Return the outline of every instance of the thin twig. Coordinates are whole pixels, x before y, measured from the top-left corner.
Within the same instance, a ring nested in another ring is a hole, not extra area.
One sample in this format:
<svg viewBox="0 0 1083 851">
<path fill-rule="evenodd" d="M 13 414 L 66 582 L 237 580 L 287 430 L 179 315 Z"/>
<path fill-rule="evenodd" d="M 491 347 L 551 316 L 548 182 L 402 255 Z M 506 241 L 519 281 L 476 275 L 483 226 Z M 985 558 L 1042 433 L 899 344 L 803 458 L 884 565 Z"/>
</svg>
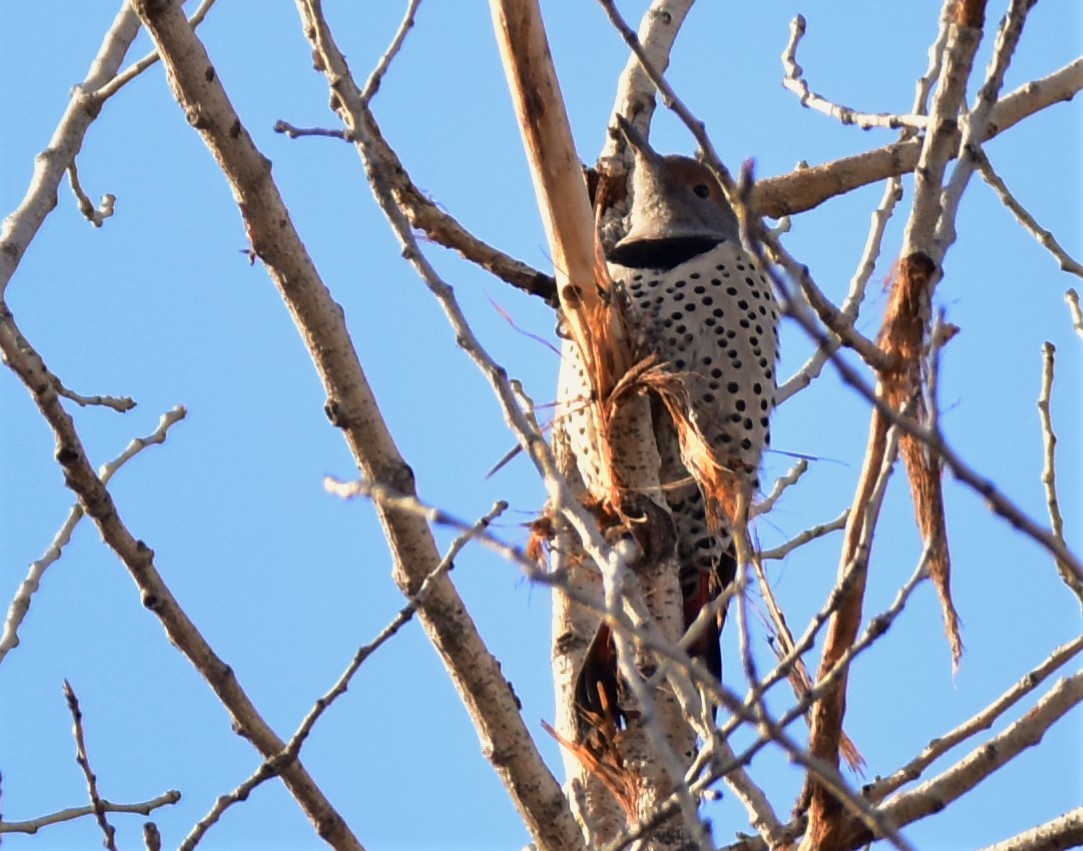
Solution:
<svg viewBox="0 0 1083 851">
<path fill-rule="evenodd" d="M 871 215 L 870 227 L 864 248 L 855 273 L 851 279 L 848 292 L 839 312 L 853 324 L 857 322 L 861 305 L 881 252 L 886 228 L 902 195 L 902 184 L 898 178 L 890 178 L 886 183 L 880 203 Z M 832 334 L 828 342 L 820 345 L 806 363 L 789 379 L 779 387 L 776 393 L 776 405 L 780 405 L 791 396 L 810 385 L 813 380 L 820 375 L 823 367 L 829 360 L 830 354 L 838 349 L 843 343 L 837 335 Z"/>
<path fill-rule="evenodd" d="M 1008 68 L 1021 35 L 1028 13 L 1034 4 L 1034 0 L 1011 0 L 1007 14 L 1001 22 L 984 82 L 979 91 L 976 105 L 961 119 L 962 136 L 958 148 L 963 154 L 956 162 L 950 178 L 944 187 L 940 207 L 940 218 L 936 225 L 936 244 L 940 255 L 927 252 L 938 264 L 957 234 L 955 227 L 959 202 L 979 160 L 972 154 L 979 149 L 982 140 L 985 136 Z M 960 35 L 970 32 L 970 28 L 960 27 Z M 951 58 L 958 59 L 959 52 L 955 51 Z M 954 116 L 944 115 L 940 118 L 950 118 Z"/>
<path fill-rule="evenodd" d="M 430 524 L 448 527 L 469 535 L 507 560 L 523 568 L 531 579 L 543 578 L 538 565 L 521 547 L 505 543 L 488 532 L 473 533 L 474 525 L 456 517 L 439 508 L 430 505 L 413 496 L 403 494 L 384 484 L 362 480 L 344 481 L 328 476 L 323 483 L 326 491 L 344 499 L 363 497 L 368 498 L 381 505 L 421 517 Z"/>
<path fill-rule="evenodd" d="M 737 767 L 748 765 L 752 759 L 763 747 L 772 742 L 782 746 L 792 760 L 807 767 L 820 778 L 830 780 L 838 774 L 826 770 L 821 774 L 822 761 L 808 759 L 803 749 L 787 737 L 781 736 L 781 731 L 805 713 L 852 663 L 856 656 L 865 651 L 886 631 L 902 611 L 914 590 L 923 579 L 926 559 L 924 555 L 916 571 L 900 590 L 889 608 L 871 619 L 862 635 L 829 673 L 776 721 L 770 722 L 759 738 L 742 752 L 721 764 L 715 766 L 694 784 L 694 790 L 705 787 L 726 776 Z M 743 704 L 712 682 L 709 693 L 730 711 L 733 716 L 720 733 L 726 740 L 739 723 L 751 720 L 748 713 L 753 699 L 752 694 Z M 779 663 L 775 670 L 756 685 L 756 691 L 762 694 L 769 685 L 784 677 L 793 659 L 809 647 L 815 630 L 811 629 L 795 646 L 795 650 Z M 657 813 L 619 841 L 606 846 L 606 851 L 615 851 L 644 833 L 645 829 L 656 824 L 677 805 L 674 798 L 660 804 Z M 782 828 L 785 836 L 792 840 L 797 838 L 805 828 L 804 821 L 800 818 Z M 825 611 L 815 619 L 822 624 L 834 607 L 830 602 Z M 835 782 L 831 790 L 844 798 L 850 794 Z M 847 583 L 845 577 L 831 594 L 837 598 L 839 590 Z"/>
<path fill-rule="evenodd" d="M 1037 403 L 1041 425 L 1043 444 L 1043 466 L 1041 477 L 1046 499 L 1052 534 L 1066 546 L 1064 534 L 1064 522 L 1060 509 L 1056 483 L 1056 471 L 1055 454 L 1057 438 L 1053 428 L 1050 405 L 1055 365 L 1055 348 L 1052 343 L 1046 342 L 1042 347 L 1043 364 L 1040 395 Z M 1061 559 L 1056 559 L 1057 566 L 1062 578 L 1076 594 L 1079 599 L 1083 602 L 1083 585 Z"/>
<path fill-rule="evenodd" d="M 962 742 L 983 730 L 990 729 L 1000 716 L 1024 697 L 1032 692 L 1047 678 L 1083 650 L 1083 634 L 1069 642 L 1053 650 L 1047 658 L 1017 681 L 1013 686 L 967 721 L 950 731 L 936 737 L 910 762 L 866 788 L 864 794 L 873 802 L 881 801 L 904 785 L 919 778 L 930 765 Z"/>
<path fill-rule="evenodd" d="M 807 529 L 780 545 L 769 550 L 765 550 L 760 553 L 760 557 L 764 560 L 777 560 L 785 557 L 794 550 L 830 533 L 844 528 L 849 514 L 849 509 L 844 509 L 838 517 L 827 523 L 814 526 Z"/>
<path fill-rule="evenodd" d="M 140 74 L 159 61 L 159 55 L 157 51 L 152 51 L 129 66 L 95 91 L 95 95 L 101 103 L 115 94 L 124 86 Z M 216 0 L 203 0 L 188 21 L 194 29 L 198 27 L 203 21 Z"/>
<path fill-rule="evenodd" d="M 277 120 L 272 128 L 275 133 L 283 134 L 292 139 L 307 137 L 320 137 L 335 138 L 344 141 L 351 141 L 344 130 L 338 129 L 317 127 L 313 128 L 299 128 L 283 120 Z"/>
<path fill-rule="evenodd" d="M 779 744 L 791 759 L 809 769 L 844 801 L 851 795 L 837 773 L 820 760 L 810 758 L 803 749 L 782 733 L 783 729 L 806 712 L 848 669 L 854 658 L 869 648 L 889 627 L 902 610 L 914 589 L 923 577 L 924 557 L 917 571 L 903 587 L 890 607 L 872 619 L 860 639 L 853 644 L 826 675 L 777 721 L 770 721 L 761 698 L 770 686 L 786 676 L 794 663 L 811 645 L 817 631 L 834 610 L 844 591 L 853 581 L 857 562 L 850 566 L 830 595 L 827 605 L 813 620 L 806 632 L 770 674 L 758 681 L 743 703 L 715 682 L 701 683 L 712 697 L 731 712 L 731 718 L 721 731 L 722 738 L 727 739 L 739 724 L 752 720 L 766 727 L 761 737 L 733 760 L 714 768 L 697 783 L 697 788 L 714 782 L 737 766 L 747 765 L 758 751 L 771 742 Z M 641 833 L 642 827 L 655 824 L 677 804 L 674 798 L 661 804 L 656 815 L 643 823 L 639 828 L 606 848 L 613 849 L 622 847 Z M 882 500 L 891 465 L 884 464 L 869 501 L 870 505 L 878 505 Z M 862 813 L 870 817 L 863 800 L 850 803 L 855 814 Z M 893 456 L 896 443 L 892 429 L 888 441 L 888 454 Z M 880 820 L 879 830 L 888 831 L 880 835 L 893 836 L 890 825 Z"/>
<path fill-rule="evenodd" d="M 994 169 L 984 150 L 977 150 L 972 153 L 977 160 L 978 169 L 985 182 L 993 189 L 1002 202 L 1033 237 L 1055 257 L 1063 271 L 1083 278 L 1083 266 L 1069 255 L 1049 230 L 1042 228 L 1036 220 L 1011 192 L 1003 180 Z"/>
<path fill-rule="evenodd" d="M 953 22 L 952 3 L 942 3 L 937 35 L 927 52 L 928 64 L 925 72 L 916 82 L 912 112 L 927 116 L 929 111 L 929 100 L 934 87 L 939 78 L 944 57 L 951 33 Z"/>
<path fill-rule="evenodd" d="M 857 188 L 915 171 L 923 142 L 918 138 L 908 138 L 884 146 L 822 164 L 801 168 L 787 174 L 760 180 L 753 191 L 753 207 L 762 214 L 776 218 L 811 210 L 827 200 L 847 193 Z M 997 101 L 982 143 L 1001 135 L 1021 121 L 1056 103 L 1070 101 L 1083 87 L 1083 58 L 1078 58 L 1048 75 L 1026 83 Z M 953 157 L 958 156 L 959 130 L 949 130 Z"/>
<path fill-rule="evenodd" d="M 402 20 L 389 46 L 370 75 L 361 93 L 362 103 L 367 107 L 372 98 L 378 91 L 391 62 L 400 51 L 407 34 L 414 24 L 416 13 L 421 0 L 409 0 Z"/>
<path fill-rule="evenodd" d="M 408 219 L 410 226 L 423 232 L 426 238 L 437 244 L 455 251 L 464 258 L 525 293 L 542 299 L 551 306 L 557 306 L 556 283 L 552 276 L 542 272 L 486 243 L 469 232 L 462 224 L 423 193 L 411 179 L 403 164 L 384 138 L 370 110 L 362 106 L 358 95 L 357 108 L 358 122 L 365 125 L 373 155 L 381 164 L 384 178 L 394 199 Z M 357 142 L 350 130 L 334 130 L 323 128 L 298 128 L 280 119 L 274 126 L 275 131 L 293 138 L 309 136 L 335 137 L 352 142 Z"/>
<path fill-rule="evenodd" d="M 82 505 L 77 502 L 70 508 L 68 516 L 41 558 L 31 564 L 9 607 L 0 641 L 0 663 L 2 663 L 8 652 L 19 645 L 18 631 L 28 612 L 33 596 L 38 590 L 45 571 L 61 557 L 64 548 L 68 543 L 75 528 L 84 515 Z M 101 467 L 99 474 L 104 485 L 129 460 L 149 445 L 164 443 L 169 429 L 187 415 L 184 406 L 178 406 L 162 416 L 155 431 L 146 437 L 134 439 L 124 451 L 114 459 Z"/>
<path fill-rule="evenodd" d="M 135 408 L 137 403 L 129 397 L 120 397 L 96 395 L 92 396 L 83 396 L 67 388 L 57 378 L 57 390 L 60 395 L 77 403 L 80 407 L 97 406 L 107 407 L 122 413 L 126 412 Z"/>
<path fill-rule="evenodd" d="M 897 796 L 883 805 L 883 810 L 895 821 L 906 824 L 942 810 L 983 781 L 996 774 L 999 769 L 1026 749 L 1037 745 L 1050 727 L 1083 701 L 1083 672 L 1077 672 L 1056 682 L 1023 717 L 1011 724 L 1002 732 L 979 744 L 969 753 L 939 774 L 912 791 Z"/>
<path fill-rule="evenodd" d="M 102 227 L 105 220 L 113 215 L 115 211 L 116 196 L 110 193 L 104 194 L 100 203 L 96 208 L 82 188 L 79 178 L 77 164 L 73 153 L 73 157 L 67 168 L 72 191 L 76 198 L 79 210 L 85 218 L 97 228 Z M 122 72 L 95 89 L 86 93 L 93 104 L 87 108 L 93 115 L 97 115 L 105 101 L 142 72 L 158 61 L 158 52 L 152 52 Z M 190 20 L 194 27 L 201 23 L 215 0 L 204 0 Z M 79 404 L 109 404 L 107 403 L 85 403 L 80 400 Z"/>
<path fill-rule="evenodd" d="M 766 514 L 772 510 L 776 502 L 788 488 L 796 484 L 808 468 L 808 461 L 801 457 L 784 476 L 780 476 L 776 481 L 770 493 L 762 500 L 754 504 L 749 513 L 750 520 L 758 516 Z"/>
<path fill-rule="evenodd" d="M 1068 305 L 1072 318 L 1073 328 L 1080 337 L 1083 337 L 1083 308 L 1081 308 L 1079 293 L 1073 288 L 1070 288 L 1065 294 L 1065 300 Z"/>
<path fill-rule="evenodd" d="M 834 118 L 846 125 L 856 125 L 864 130 L 879 127 L 894 129 L 904 128 L 917 132 L 927 127 L 927 117 L 923 115 L 904 115 L 885 113 L 864 113 L 832 102 L 812 91 L 803 76 L 804 71 L 797 62 L 796 53 L 799 42 L 806 33 L 806 20 L 800 13 L 790 23 L 790 39 L 781 57 L 785 73 L 783 80 L 784 87 L 798 95 L 800 104 Z"/>
<path fill-rule="evenodd" d="M 0 225 L 0 297 L 2 297 L 22 258 L 50 212 L 55 208 L 58 188 L 69 166 L 79 152 L 88 129 L 99 113 L 94 92 L 114 76 L 139 30 L 139 20 L 127 0 L 123 0 L 115 20 L 108 31 L 83 83 L 75 88 L 47 148 L 34 159 L 34 171 L 26 194 L 16 209 Z"/>
<path fill-rule="evenodd" d="M 97 814 L 97 808 L 91 804 L 80 807 L 69 808 L 32 819 L 21 821 L 0 821 L 0 835 L 7 833 L 16 833 L 35 834 L 45 827 Z M 155 798 L 144 802 L 128 804 L 118 804 L 100 798 L 101 807 L 104 811 L 111 813 L 148 815 L 155 810 L 162 807 L 175 804 L 183 798 L 179 791 L 171 790 Z"/>
<path fill-rule="evenodd" d="M 100 205 L 96 208 L 84 191 L 79 181 L 77 163 L 73 160 L 68 167 L 68 172 L 71 188 L 77 200 L 80 212 L 97 228 L 102 227 L 105 219 L 110 217 L 114 214 L 115 208 L 116 196 L 108 193 L 103 196 Z"/>
<path fill-rule="evenodd" d="M 117 851 L 115 840 L 115 829 L 109 822 L 106 816 L 106 810 L 98 791 L 97 778 L 91 766 L 86 747 L 82 715 L 77 697 L 69 682 L 65 679 L 63 689 L 68 707 L 73 719 L 73 731 L 76 744 L 76 759 L 86 779 L 88 792 L 97 821 L 103 832 L 105 838 L 103 844 L 110 851 Z"/>
<path fill-rule="evenodd" d="M 143 826 L 144 844 L 146 851 L 161 851 L 162 844 L 160 831 L 155 823 L 147 821 Z"/>
<path fill-rule="evenodd" d="M 227 794 L 219 796 L 212 808 L 192 829 L 179 847 L 179 851 L 192 851 L 211 827 L 218 821 L 230 806 L 245 801 L 256 787 L 279 774 L 284 766 L 296 759 L 317 721 L 338 697 L 345 693 L 353 677 L 367 659 L 411 620 L 438 578 L 450 571 L 454 565 L 454 560 L 470 540 L 479 539 L 494 519 L 507 509 L 507 502 L 498 502 L 491 511 L 454 539 L 442 560 L 423 582 L 416 595 L 395 616 L 392 620 L 372 641 L 358 649 L 349 665 L 329 691 L 316 701 L 283 751 L 264 761 L 252 775 Z"/>
<path fill-rule="evenodd" d="M 1056 557 L 1063 560 L 1071 572 L 1083 583 L 1083 562 L 1050 532 L 1043 528 L 1010 500 L 989 480 L 985 478 L 963 461 L 959 454 L 938 436 L 914 421 L 909 415 L 897 412 L 884 402 L 853 367 L 833 352 L 830 359 L 843 381 L 854 389 L 887 418 L 888 422 L 919 441 L 944 460 L 956 478 L 974 491 L 985 500 L 992 511 L 1039 544 Z M 819 345 L 825 345 L 829 340 L 815 325 L 811 318 L 798 311 L 790 314 Z M 776 278 L 776 287 L 785 285 Z"/>
</svg>

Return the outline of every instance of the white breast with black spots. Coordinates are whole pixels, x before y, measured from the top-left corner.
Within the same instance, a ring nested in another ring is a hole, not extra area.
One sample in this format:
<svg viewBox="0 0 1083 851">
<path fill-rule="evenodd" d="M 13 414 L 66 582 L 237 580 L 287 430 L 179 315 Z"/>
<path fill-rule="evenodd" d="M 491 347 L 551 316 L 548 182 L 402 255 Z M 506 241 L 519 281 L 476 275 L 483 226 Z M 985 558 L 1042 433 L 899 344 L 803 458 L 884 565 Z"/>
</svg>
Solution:
<svg viewBox="0 0 1083 851">
<path fill-rule="evenodd" d="M 722 462 L 734 470 L 743 468 L 755 486 L 762 453 L 770 441 L 769 417 L 775 401 L 778 310 L 770 284 L 754 262 L 738 245 L 726 241 L 670 270 L 644 270 L 610 264 L 612 279 L 623 283 L 628 296 L 643 353 L 656 352 L 675 371 L 684 375 L 689 392 L 692 419 Z"/>
</svg>

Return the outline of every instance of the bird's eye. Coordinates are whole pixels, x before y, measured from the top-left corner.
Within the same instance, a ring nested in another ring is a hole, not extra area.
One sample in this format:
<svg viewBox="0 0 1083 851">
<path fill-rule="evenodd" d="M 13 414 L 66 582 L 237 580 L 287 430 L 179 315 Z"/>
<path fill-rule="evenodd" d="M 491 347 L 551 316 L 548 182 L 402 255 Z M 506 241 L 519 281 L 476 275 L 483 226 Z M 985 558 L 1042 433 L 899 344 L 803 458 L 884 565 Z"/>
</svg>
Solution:
<svg viewBox="0 0 1083 851">
<path fill-rule="evenodd" d="M 700 182 L 693 187 L 693 191 L 699 198 L 708 198 L 710 195 L 710 189 L 708 185 Z"/>
</svg>

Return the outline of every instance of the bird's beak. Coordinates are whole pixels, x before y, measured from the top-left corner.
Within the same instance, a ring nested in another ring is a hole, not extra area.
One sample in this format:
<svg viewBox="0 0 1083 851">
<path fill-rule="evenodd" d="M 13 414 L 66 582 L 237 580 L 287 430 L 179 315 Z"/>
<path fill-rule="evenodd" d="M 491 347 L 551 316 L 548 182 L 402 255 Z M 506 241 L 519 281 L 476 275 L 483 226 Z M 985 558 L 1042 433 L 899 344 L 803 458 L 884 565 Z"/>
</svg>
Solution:
<svg viewBox="0 0 1083 851">
<path fill-rule="evenodd" d="M 623 116 L 618 114 L 616 118 L 619 129 L 636 155 L 637 160 L 643 160 L 660 164 L 663 158 L 653 149 L 640 131 L 629 121 Z"/>
</svg>

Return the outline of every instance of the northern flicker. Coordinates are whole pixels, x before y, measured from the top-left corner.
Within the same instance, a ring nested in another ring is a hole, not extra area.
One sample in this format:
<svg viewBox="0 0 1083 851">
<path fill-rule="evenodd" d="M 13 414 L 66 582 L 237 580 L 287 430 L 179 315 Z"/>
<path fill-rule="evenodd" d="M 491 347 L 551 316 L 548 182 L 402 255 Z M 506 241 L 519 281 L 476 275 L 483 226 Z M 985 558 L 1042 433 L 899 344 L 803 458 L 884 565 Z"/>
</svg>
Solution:
<svg viewBox="0 0 1083 851">
<path fill-rule="evenodd" d="M 754 492 L 762 453 L 769 442 L 769 419 L 774 403 L 778 313 L 771 287 L 754 260 L 740 247 L 737 218 L 713 175 L 703 164 L 686 156 L 659 156 L 628 121 L 617 119 L 634 155 L 628 233 L 607 252 L 607 266 L 631 328 L 635 359 L 652 355 L 683 383 L 688 410 L 683 412 L 710 448 L 715 462 L 733 473 L 749 493 Z M 708 518 L 707 496 L 683 459 L 677 430 L 664 405 L 652 400 L 653 428 L 661 463 L 659 478 L 673 519 L 686 626 L 735 579 L 736 564 L 730 523 Z M 565 341 L 558 397 L 558 416 L 587 491 L 595 491 L 601 478 L 596 438 L 584 403 L 592 392 L 574 341 Z M 576 705 L 587 726 L 600 721 L 621 727 L 620 688 L 612 639 L 603 624 L 589 649 L 576 683 Z M 717 678 L 721 678 L 720 632 L 725 611 L 712 621 L 689 650 Z"/>
</svg>

